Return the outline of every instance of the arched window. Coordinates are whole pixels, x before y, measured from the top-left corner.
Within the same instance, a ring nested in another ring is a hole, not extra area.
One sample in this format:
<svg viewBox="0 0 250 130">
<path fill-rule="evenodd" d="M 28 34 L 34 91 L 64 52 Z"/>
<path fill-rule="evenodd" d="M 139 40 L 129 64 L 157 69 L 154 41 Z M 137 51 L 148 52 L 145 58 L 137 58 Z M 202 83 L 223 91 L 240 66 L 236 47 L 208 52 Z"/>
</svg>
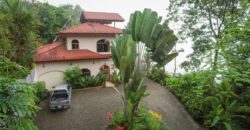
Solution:
<svg viewBox="0 0 250 130">
<path fill-rule="evenodd" d="M 97 44 L 97 52 L 109 52 L 110 50 L 110 42 L 109 41 L 105 39 L 102 39 L 98 41 Z"/>
<path fill-rule="evenodd" d="M 71 45 L 72 45 L 72 49 L 79 49 L 79 41 L 77 40 L 72 40 Z"/>
<path fill-rule="evenodd" d="M 84 77 L 89 76 L 91 76 L 91 73 L 89 69 L 84 68 L 83 70 L 82 68 L 82 72 Z"/>
</svg>

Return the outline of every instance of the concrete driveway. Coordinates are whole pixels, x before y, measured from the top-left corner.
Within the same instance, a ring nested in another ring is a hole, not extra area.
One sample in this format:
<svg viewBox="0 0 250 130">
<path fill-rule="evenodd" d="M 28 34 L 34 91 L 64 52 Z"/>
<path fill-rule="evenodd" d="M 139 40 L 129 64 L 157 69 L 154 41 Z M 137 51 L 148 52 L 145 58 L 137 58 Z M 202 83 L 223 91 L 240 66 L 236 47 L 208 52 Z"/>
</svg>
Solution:
<svg viewBox="0 0 250 130">
<path fill-rule="evenodd" d="M 41 102 L 40 107 L 42 108 L 38 114 L 36 120 L 37 124 L 41 130 L 105 130 L 109 122 L 110 121 L 105 120 L 105 117 L 108 112 L 113 112 L 117 109 L 122 108 L 122 101 L 119 95 L 115 92 L 113 88 L 89 88 L 87 89 L 73 91 L 72 100 L 72 108 L 68 109 L 69 110 L 51 112 L 48 108 L 48 100 Z M 142 104 L 149 109 L 153 110 L 162 115 L 163 120 L 171 130 L 197 130 L 201 129 L 198 124 L 193 121 L 193 120 L 186 111 L 176 98 L 166 89 L 158 84 L 154 83 L 150 80 L 146 79 L 145 84 L 148 85 L 148 92 L 150 95 L 144 98 Z M 117 88 L 120 90 L 123 88 L 119 87 Z"/>
</svg>

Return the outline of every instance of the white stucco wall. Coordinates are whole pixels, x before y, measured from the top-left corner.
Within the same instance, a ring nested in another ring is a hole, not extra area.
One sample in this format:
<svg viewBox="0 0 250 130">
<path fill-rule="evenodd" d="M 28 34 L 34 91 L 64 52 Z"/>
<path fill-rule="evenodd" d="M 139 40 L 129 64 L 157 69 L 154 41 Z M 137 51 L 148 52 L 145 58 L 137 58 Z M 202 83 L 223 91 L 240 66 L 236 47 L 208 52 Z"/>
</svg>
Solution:
<svg viewBox="0 0 250 130">
<path fill-rule="evenodd" d="M 79 49 L 87 49 L 93 51 L 93 52 L 97 52 L 97 41 L 102 40 L 100 39 L 105 39 L 110 41 L 110 45 L 111 47 L 111 42 L 115 41 L 114 40 L 114 37 L 67 37 L 67 41 L 66 39 L 67 44 L 67 48 L 68 50 L 72 50 L 72 48 L 71 44 L 72 40 L 76 40 L 75 39 L 79 41 Z M 101 54 L 109 54 L 112 52 L 102 53 L 104 52 L 100 53 Z"/>
<path fill-rule="evenodd" d="M 105 64 L 109 66 L 110 68 L 110 72 L 111 74 L 114 70 L 113 67 L 113 63 L 112 59 L 107 59 L 105 60 L 93 60 L 75 61 L 56 62 L 49 63 L 37 64 L 36 63 L 35 70 L 35 76 L 34 80 L 37 81 L 44 81 L 47 89 L 51 90 L 53 86 L 64 83 L 65 81 L 63 80 L 64 76 L 64 73 L 66 69 L 76 66 L 78 66 L 81 68 L 86 68 L 90 70 L 91 71 L 91 75 L 94 76 L 100 72 L 100 67 Z"/>
</svg>

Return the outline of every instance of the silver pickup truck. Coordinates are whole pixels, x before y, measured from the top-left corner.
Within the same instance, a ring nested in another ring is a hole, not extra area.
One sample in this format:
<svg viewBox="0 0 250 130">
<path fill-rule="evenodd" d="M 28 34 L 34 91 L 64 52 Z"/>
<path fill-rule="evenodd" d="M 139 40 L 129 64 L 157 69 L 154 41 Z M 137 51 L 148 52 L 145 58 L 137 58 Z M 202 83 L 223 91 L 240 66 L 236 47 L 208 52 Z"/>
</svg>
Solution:
<svg viewBox="0 0 250 130">
<path fill-rule="evenodd" d="M 58 85 L 53 87 L 53 89 L 51 93 L 50 100 L 50 108 L 51 110 L 62 109 L 70 108 L 71 100 L 71 95 L 72 87 L 70 85 L 66 84 L 61 84 L 63 85 Z"/>
</svg>

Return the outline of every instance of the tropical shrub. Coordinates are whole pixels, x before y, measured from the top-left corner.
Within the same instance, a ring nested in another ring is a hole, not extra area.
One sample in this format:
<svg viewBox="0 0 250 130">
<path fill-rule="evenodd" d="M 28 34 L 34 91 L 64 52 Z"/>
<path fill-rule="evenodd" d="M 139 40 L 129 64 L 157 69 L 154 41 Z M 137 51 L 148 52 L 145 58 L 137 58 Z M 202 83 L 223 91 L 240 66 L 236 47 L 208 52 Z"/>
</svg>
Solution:
<svg viewBox="0 0 250 130">
<path fill-rule="evenodd" d="M 197 72 L 193 72 L 182 75 L 173 76 L 167 75 L 163 80 L 160 75 L 159 77 L 154 77 L 154 79 L 162 79 L 161 81 L 155 80 L 159 83 L 165 82 L 167 87 L 184 105 L 193 117 L 207 128 L 210 129 L 228 129 L 226 130 L 235 129 L 248 129 L 249 119 L 250 111 L 249 102 L 250 98 L 249 93 L 249 89 L 239 95 L 234 92 L 234 84 L 227 80 L 229 77 L 222 78 L 222 83 L 215 83 L 214 77 L 214 73 L 211 71 L 199 71 Z"/>
<path fill-rule="evenodd" d="M 66 70 L 65 74 L 64 79 L 68 84 L 72 85 L 72 87 L 78 87 L 82 85 L 81 83 L 83 82 L 83 77 L 82 79 L 83 75 L 82 71 L 79 67 L 75 66 L 77 67 L 73 67 Z"/>
<path fill-rule="evenodd" d="M 147 111 L 144 107 L 139 107 L 136 113 L 136 116 L 134 116 L 132 124 L 129 125 L 126 129 L 133 130 L 167 130 L 167 129 L 164 123 L 162 122 L 161 117 L 159 114 L 151 110 Z M 118 110 L 113 113 L 108 113 L 107 117 L 105 118 L 108 120 L 112 120 L 112 121 L 108 128 L 110 130 L 121 129 L 125 129 L 124 127 L 123 125 L 125 124 L 124 112 L 122 110 Z"/>
<path fill-rule="evenodd" d="M 166 77 L 167 86 L 170 90 L 170 91 L 176 95 L 188 110 L 196 120 L 202 120 L 206 117 L 203 117 L 208 113 L 210 112 L 209 107 L 206 107 L 206 102 L 204 102 L 204 98 L 208 90 L 210 84 L 214 84 L 211 82 L 212 76 L 212 72 L 207 71 L 203 71 L 203 72 L 194 73 L 190 73 L 183 75 L 178 75 L 174 77 Z"/>
<path fill-rule="evenodd" d="M 111 75 L 111 79 L 109 80 L 113 83 L 115 83 L 115 85 L 119 85 L 121 82 L 119 73 L 116 71 L 114 71 Z"/>
<path fill-rule="evenodd" d="M 81 87 L 92 87 L 99 86 L 103 85 L 103 84 L 105 81 L 105 75 L 101 72 L 100 72 L 94 77 L 95 76 L 91 76 L 81 77 L 83 78 L 82 82 L 83 81 L 81 84 Z"/>
<path fill-rule="evenodd" d="M 227 81 L 223 81 L 222 83 L 216 85 L 213 89 L 214 89 L 213 93 L 209 93 L 209 95 L 206 95 L 205 99 L 204 101 L 208 103 L 210 108 L 211 108 L 210 112 L 206 115 L 205 116 L 205 125 L 209 127 L 211 129 L 225 129 L 229 130 L 235 128 L 236 127 L 232 119 L 234 115 L 233 112 L 237 106 L 236 107 L 238 100 L 238 96 L 232 91 L 231 86 Z"/>
<path fill-rule="evenodd" d="M 100 86 L 104 84 L 106 77 L 104 73 L 100 72 L 95 76 L 96 83 L 95 81 L 95 86 Z"/>
<path fill-rule="evenodd" d="M 147 77 L 156 82 L 161 84 L 162 85 L 166 85 L 165 79 L 170 76 L 166 74 L 168 73 L 163 72 L 165 71 L 157 67 L 152 67 L 152 70 L 151 68 L 147 74 Z"/>
<path fill-rule="evenodd" d="M 46 89 L 45 84 L 44 82 L 36 82 L 38 83 L 33 83 L 32 85 L 36 91 L 36 96 L 41 100 L 42 100 L 46 99 L 49 95 L 49 91 Z"/>
<path fill-rule="evenodd" d="M 22 83 L 22 82 L 15 80 L 24 77 L 28 74 L 29 70 L 13 62 L 12 62 L 7 58 L 3 56 L 0 56 L 0 129 L 6 130 L 8 129 L 12 130 L 21 129 L 34 130 L 38 129 L 36 125 L 34 124 L 33 120 L 35 115 L 39 108 L 35 105 L 40 101 L 38 97 L 39 97 L 41 92 L 44 91 L 44 86 L 37 85 L 33 84 Z"/>
<path fill-rule="evenodd" d="M 241 127 L 246 129 L 250 129 L 250 126 L 247 124 L 250 124 L 250 107 L 248 103 L 248 105 L 246 104 L 242 104 L 241 106 L 237 107 L 233 114 L 234 114 L 233 119 L 237 125 Z"/>
<path fill-rule="evenodd" d="M 33 120 L 35 115 L 38 110 L 38 106 L 37 108 L 36 103 L 38 99 L 36 95 L 36 90 L 34 89 L 32 85 L 19 82 L 15 80 L 7 78 L 0 77 L 0 129 L 4 129 L 17 130 L 21 129 L 30 130 L 38 130 L 37 126 L 34 124 Z"/>
<path fill-rule="evenodd" d="M 81 87 L 89 87 L 87 86 L 92 87 L 96 86 L 96 82 L 95 77 L 91 76 L 86 76 L 88 77 L 83 77 L 84 81 L 83 79 L 84 82 L 82 82 Z"/>
<path fill-rule="evenodd" d="M 0 56 L 0 75 L 10 78 L 15 78 L 15 79 L 19 78 L 23 78 L 28 75 L 29 71 L 28 69 L 14 62 L 11 62 L 10 59 L 7 58 L 3 56 Z"/>
<path fill-rule="evenodd" d="M 0 3 L 0 9 L 1 7 L 0 14 L 1 14 L 0 19 L 1 23 L 0 28 L 1 32 L 0 43 L 0 55 L 3 55 L 10 59 L 10 60 L 15 62 L 25 67 L 30 69 L 32 68 L 33 58 L 35 52 L 36 44 L 34 44 L 35 38 L 36 38 L 35 23 L 34 11 L 31 6 L 31 2 L 26 1 L 22 0 L 1 0 Z"/>
<path fill-rule="evenodd" d="M 74 68 L 70 68 L 66 70 L 64 80 L 69 84 L 73 86 L 73 88 L 78 88 L 91 87 L 98 86 L 102 85 L 105 81 L 105 75 L 101 72 L 98 73 L 95 77 L 93 76 L 83 76 L 82 70 L 78 67 L 72 67 Z"/>
</svg>

